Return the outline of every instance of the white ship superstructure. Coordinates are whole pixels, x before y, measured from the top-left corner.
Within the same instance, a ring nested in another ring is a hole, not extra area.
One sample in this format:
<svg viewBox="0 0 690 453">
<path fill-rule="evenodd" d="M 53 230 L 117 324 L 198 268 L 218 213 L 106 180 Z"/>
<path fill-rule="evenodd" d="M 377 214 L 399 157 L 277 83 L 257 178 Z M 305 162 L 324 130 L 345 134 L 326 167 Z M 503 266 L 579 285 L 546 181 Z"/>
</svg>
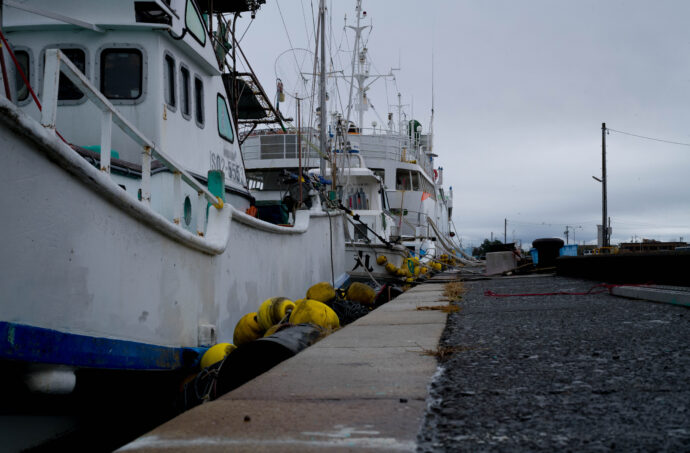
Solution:
<svg viewBox="0 0 690 453">
<path fill-rule="evenodd" d="M 337 110 L 334 94 L 329 109 L 329 137 L 327 155 L 332 167 L 336 168 L 336 179 L 331 188 L 338 201 L 347 208 L 352 208 L 350 195 L 354 189 L 343 176 L 357 155 L 362 156 L 368 169 L 382 180 L 386 194 L 386 205 L 382 209 L 394 219 L 386 239 L 405 245 L 412 253 L 422 256 L 432 250 L 454 253 L 455 244 L 451 238 L 452 190 L 443 188 L 443 168 L 436 166 L 432 132 L 424 130 L 419 122 L 406 116 L 398 93 L 397 120 L 394 113 L 388 113 L 388 124 L 372 123 L 372 127 L 363 127 L 369 106 L 368 91 L 373 81 L 393 74 L 372 74 L 367 48 L 362 44 L 361 33 L 370 26 L 361 25 L 364 15 L 359 0 L 356 7 L 357 19 L 356 25 L 348 27 L 355 32 L 355 51 L 350 75 L 345 75 L 335 70 L 330 76 L 344 79 L 351 84 L 352 95 L 345 112 Z M 283 190 L 276 181 L 280 169 L 291 168 L 296 174 L 299 169 L 317 168 L 320 156 L 317 147 L 313 146 L 318 140 L 316 130 L 301 128 L 301 141 L 297 137 L 298 128 L 287 130 L 263 130 L 248 137 L 243 150 L 250 186 L 257 189 L 256 198 L 277 198 Z M 443 245 L 434 245 L 439 235 L 443 236 Z M 356 115 L 357 122 L 351 120 Z"/>
</svg>

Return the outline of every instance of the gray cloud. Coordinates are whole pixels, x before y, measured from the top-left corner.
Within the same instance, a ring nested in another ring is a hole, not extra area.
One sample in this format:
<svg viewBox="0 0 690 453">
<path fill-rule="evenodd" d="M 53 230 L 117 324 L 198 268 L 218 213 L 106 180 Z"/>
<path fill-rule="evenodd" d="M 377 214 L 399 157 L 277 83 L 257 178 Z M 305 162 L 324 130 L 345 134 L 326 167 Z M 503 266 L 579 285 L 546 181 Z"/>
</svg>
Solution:
<svg viewBox="0 0 690 453">
<path fill-rule="evenodd" d="M 421 8 L 419 2 L 372 0 L 363 2 L 374 27 L 368 46 L 378 71 L 385 72 L 402 63 L 396 82 L 406 104 L 414 104 L 414 114 L 428 127 L 431 105 L 431 48 L 434 52 L 435 140 L 437 163 L 445 168 L 446 183 L 454 188 L 454 221 L 466 243 L 478 243 L 493 232 L 503 237 L 503 218 L 508 218 L 508 240 L 514 235 L 525 244 L 541 236 L 561 236 L 567 225 L 584 227 L 575 231 L 578 242 L 596 240 L 596 224 L 601 221 L 601 186 L 590 177 L 601 173 L 601 122 L 614 129 L 690 143 L 690 26 L 690 3 L 685 1 L 551 1 L 428 1 Z M 634 235 L 661 239 L 690 238 L 690 148 L 659 143 L 613 133 L 608 136 L 609 208 L 614 230 L 614 241 L 629 240 Z M 274 86 L 273 64 L 277 55 L 289 47 L 275 1 L 270 0 L 261 10 L 242 44 L 270 94 Z M 279 1 L 294 47 L 306 47 L 306 34 L 302 10 L 310 12 L 310 2 Z M 352 25 L 354 2 L 332 2 L 334 42 L 352 43 L 351 36 L 342 40 L 342 18 L 346 12 Z M 387 103 L 393 103 L 397 85 L 380 83 L 369 96 L 381 116 L 389 111 Z M 237 29 L 242 30 L 249 19 L 243 19 Z"/>
</svg>

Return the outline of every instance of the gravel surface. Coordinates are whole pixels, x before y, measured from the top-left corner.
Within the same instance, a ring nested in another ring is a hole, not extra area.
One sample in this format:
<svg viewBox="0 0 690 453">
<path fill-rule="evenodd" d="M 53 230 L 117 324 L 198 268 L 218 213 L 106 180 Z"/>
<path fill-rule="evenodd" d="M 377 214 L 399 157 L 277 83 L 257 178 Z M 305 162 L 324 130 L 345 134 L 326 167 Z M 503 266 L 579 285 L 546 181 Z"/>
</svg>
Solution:
<svg viewBox="0 0 690 453">
<path fill-rule="evenodd" d="M 564 295 L 554 296 L 498 298 L 484 296 L 486 289 L 498 293 L 538 293 L 560 291 L 585 292 L 593 286 L 593 282 L 559 277 L 503 278 L 465 283 L 467 291 L 459 303 L 461 310 L 451 314 L 439 348 L 452 348 L 452 354 L 438 361 L 440 369 L 430 387 L 429 406 L 418 437 L 418 451 L 690 451 L 690 310 L 676 306 L 624 299 L 606 294 L 579 296 Z"/>
</svg>

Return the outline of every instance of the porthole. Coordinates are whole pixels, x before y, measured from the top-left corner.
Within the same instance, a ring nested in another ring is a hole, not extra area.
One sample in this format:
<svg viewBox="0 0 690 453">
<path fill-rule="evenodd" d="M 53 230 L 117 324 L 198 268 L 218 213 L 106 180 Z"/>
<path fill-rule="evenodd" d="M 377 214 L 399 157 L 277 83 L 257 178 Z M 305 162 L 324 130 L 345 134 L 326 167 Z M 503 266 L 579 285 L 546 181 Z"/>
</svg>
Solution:
<svg viewBox="0 0 690 453">
<path fill-rule="evenodd" d="M 191 209 L 192 211 L 191 202 L 189 196 L 186 196 L 184 202 L 184 206 L 183 210 L 184 214 L 184 220 L 186 225 L 189 226 L 191 222 L 192 218 L 192 214 Z"/>
</svg>

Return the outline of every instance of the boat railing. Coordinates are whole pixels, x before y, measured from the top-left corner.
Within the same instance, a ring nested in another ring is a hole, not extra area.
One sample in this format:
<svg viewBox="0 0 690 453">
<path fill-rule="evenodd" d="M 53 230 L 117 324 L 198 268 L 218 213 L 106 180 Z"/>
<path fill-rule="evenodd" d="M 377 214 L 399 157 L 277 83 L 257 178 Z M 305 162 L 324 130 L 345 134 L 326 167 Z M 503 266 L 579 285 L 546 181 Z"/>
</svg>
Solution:
<svg viewBox="0 0 690 453">
<path fill-rule="evenodd" d="M 297 140 L 297 132 L 292 133 L 266 133 L 254 135 L 248 138 L 244 143 L 242 149 L 242 154 L 246 160 L 287 159 L 298 159 Z M 302 159 L 319 159 L 318 151 L 310 146 L 308 131 L 302 134 Z M 313 139 L 312 143 L 319 140 Z"/>
<path fill-rule="evenodd" d="M 55 129 L 56 125 L 59 81 L 61 72 L 84 93 L 86 97 L 102 111 L 100 136 L 100 170 L 109 174 L 110 170 L 112 129 L 113 122 L 142 149 L 141 181 L 141 201 L 150 206 L 151 198 L 151 162 L 154 157 L 171 171 L 174 177 L 173 188 L 175 200 L 179 199 L 180 203 L 174 203 L 173 221 L 179 225 L 182 212 L 182 189 L 181 182 L 183 181 L 196 191 L 200 199 L 203 197 L 217 209 L 222 209 L 224 200 L 214 195 L 154 143 L 133 126 L 109 101 L 59 49 L 47 49 L 45 55 L 45 65 L 43 89 L 43 103 L 41 117 L 43 127 Z M 197 232 L 202 235 L 204 216 L 198 216 Z"/>
<path fill-rule="evenodd" d="M 364 128 L 361 133 L 355 134 L 348 134 L 351 145 L 367 158 L 394 160 L 409 163 L 415 163 L 422 167 L 427 174 L 431 178 L 433 174 L 433 165 L 425 151 L 423 146 L 406 136 L 379 130 L 375 133 L 371 130 Z"/>
<path fill-rule="evenodd" d="M 415 141 L 407 136 L 378 129 L 362 128 L 360 133 L 351 133 L 347 136 L 352 148 L 358 150 L 365 158 L 392 160 L 409 163 L 415 163 L 422 167 L 428 176 L 433 180 L 433 165 L 427 154 L 424 146 L 425 140 Z M 297 133 L 292 131 L 285 133 L 272 131 L 253 135 L 244 142 L 242 152 L 245 160 L 298 159 Z M 313 142 L 317 142 L 315 129 L 304 129 L 302 137 L 302 159 L 319 159 L 318 151 L 309 146 L 311 133 Z"/>
</svg>

